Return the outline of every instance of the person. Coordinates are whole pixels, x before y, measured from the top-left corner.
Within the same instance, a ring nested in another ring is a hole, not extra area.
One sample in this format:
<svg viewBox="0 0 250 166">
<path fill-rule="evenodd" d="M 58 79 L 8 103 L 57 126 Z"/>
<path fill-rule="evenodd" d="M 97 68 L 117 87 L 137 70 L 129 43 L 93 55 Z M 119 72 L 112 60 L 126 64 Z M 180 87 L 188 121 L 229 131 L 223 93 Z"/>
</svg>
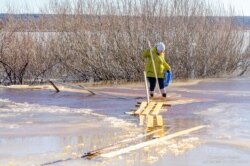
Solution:
<svg viewBox="0 0 250 166">
<path fill-rule="evenodd" d="M 162 97 L 166 97 L 167 96 L 166 93 L 164 86 L 164 73 L 166 72 L 170 72 L 171 70 L 171 69 L 170 65 L 166 62 L 165 57 L 165 45 L 163 42 L 159 42 L 152 48 L 153 49 L 149 48 L 143 51 L 142 55 L 142 58 L 147 59 L 146 65 L 145 66 L 146 76 L 148 80 L 150 85 L 149 89 L 150 95 L 150 97 L 154 97 L 154 91 L 156 84 L 156 77 L 157 79 L 158 77 L 158 81 Z M 155 65 L 155 72 L 154 70 L 152 59 L 154 59 L 153 60 Z M 152 55 L 153 58 L 151 58 L 151 56 L 150 49 L 151 49 Z M 157 77 L 155 75 L 155 73 L 156 72 Z"/>
</svg>

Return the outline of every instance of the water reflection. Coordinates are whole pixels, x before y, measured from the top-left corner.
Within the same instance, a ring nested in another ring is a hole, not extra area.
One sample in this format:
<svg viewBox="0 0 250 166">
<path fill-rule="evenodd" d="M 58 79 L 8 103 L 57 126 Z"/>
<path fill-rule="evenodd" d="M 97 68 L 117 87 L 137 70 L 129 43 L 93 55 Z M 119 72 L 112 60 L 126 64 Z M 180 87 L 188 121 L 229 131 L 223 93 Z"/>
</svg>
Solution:
<svg viewBox="0 0 250 166">
<path fill-rule="evenodd" d="M 163 116 L 161 115 L 144 115 L 140 114 L 139 117 L 139 124 L 144 126 L 146 133 L 153 133 L 152 135 L 148 135 L 147 138 L 147 139 L 158 138 L 166 135 L 167 134 L 166 129 L 164 123 Z"/>
<path fill-rule="evenodd" d="M 240 160 L 227 160 L 226 163 L 219 163 L 219 165 L 229 165 L 232 161 L 236 165 L 250 165 L 249 154 L 249 141 L 250 135 L 249 128 L 250 120 L 249 122 L 250 94 L 249 89 L 250 79 L 242 80 L 237 80 L 227 79 L 223 81 L 201 81 L 197 84 L 193 86 L 173 87 L 172 91 L 186 98 L 188 100 L 170 101 L 174 105 L 166 112 L 161 112 L 161 115 L 155 116 L 140 115 L 138 119 L 130 116 L 126 120 L 126 116 L 119 116 L 134 106 L 136 99 L 126 100 L 111 99 L 99 96 L 91 97 L 82 94 L 66 93 L 51 95 L 51 92 L 39 91 L 0 91 L 0 126 L 0 165 L 11 165 L 8 163 L 15 163 L 12 165 L 24 166 L 37 164 L 66 158 L 68 157 L 75 158 L 91 150 L 98 149 L 121 141 L 128 138 L 133 138 L 143 135 L 141 138 L 122 145 L 127 146 L 136 144 L 156 138 L 167 136 L 179 131 L 198 125 L 205 124 L 212 126 L 200 132 L 169 140 L 160 144 L 134 151 L 115 158 L 98 163 L 93 160 L 74 160 L 62 164 L 75 166 L 86 165 L 90 166 L 95 165 L 112 166 L 121 165 L 140 166 L 155 165 L 159 166 L 168 165 L 200 165 L 209 166 L 217 161 L 226 160 L 223 157 L 229 156 L 233 159 L 238 156 Z M 135 123 L 139 119 L 140 126 L 131 126 L 119 122 L 117 126 L 114 119 L 107 119 L 104 121 L 102 116 L 95 116 L 90 112 L 81 108 L 91 108 L 95 109 L 95 113 L 105 114 L 113 117 L 118 117 L 128 122 L 132 117 Z M 201 142 L 205 142 L 206 144 L 199 145 Z M 143 89 L 140 94 L 143 95 Z M 209 156 L 213 156 L 211 160 Z"/>
</svg>

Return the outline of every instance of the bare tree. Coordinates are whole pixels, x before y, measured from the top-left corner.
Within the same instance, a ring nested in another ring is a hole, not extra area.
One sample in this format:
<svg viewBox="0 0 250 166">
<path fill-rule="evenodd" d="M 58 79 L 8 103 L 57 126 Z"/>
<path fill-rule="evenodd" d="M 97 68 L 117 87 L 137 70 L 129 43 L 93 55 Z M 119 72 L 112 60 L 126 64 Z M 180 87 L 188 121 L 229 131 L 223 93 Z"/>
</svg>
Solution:
<svg viewBox="0 0 250 166">
<path fill-rule="evenodd" d="M 101 81 L 106 80 L 118 80 L 137 81 L 143 79 L 143 73 L 144 66 L 143 61 L 140 57 L 141 52 L 148 47 L 147 41 L 150 40 L 152 44 L 161 41 L 165 42 L 167 47 L 166 54 L 166 59 L 170 64 L 174 73 L 175 78 L 194 78 L 215 76 L 231 73 L 238 71 L 244 75 L 249 66 L 249 49 L 246 49 L 246 34 L 244 30 L 236 26 L 232 16 L 233 10 L 226 11 L 222 5 L 215 8 L 205 1 L 197 0 L 124 0 L 117 1 L 109 0 L 102 1 L 96 0 L 78 0 L 73 3 L 67 0 L 63 1 L 53 0 L 43 11 L 47 13 L 34 20 L 29 19 L 25 22 L 14 18 L 9 18 L 9 21 L 3 23 L 1 33 L 1 39 L 0 61 L 2 70 L 3 80 L 8 79 L 11 84 L 22 83 L 26 80 L 33 84 L 38 81 L 42 82 L 49 78 L 55 78 L 67 80 Z"/>
</svg>

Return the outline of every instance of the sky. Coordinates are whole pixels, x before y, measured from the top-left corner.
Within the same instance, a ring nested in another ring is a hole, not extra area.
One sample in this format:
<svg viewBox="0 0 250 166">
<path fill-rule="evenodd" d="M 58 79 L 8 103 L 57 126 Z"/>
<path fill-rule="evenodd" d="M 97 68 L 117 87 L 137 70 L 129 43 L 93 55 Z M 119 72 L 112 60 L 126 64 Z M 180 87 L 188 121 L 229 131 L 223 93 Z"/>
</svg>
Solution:
<svg viewBox="0 0 250 166">
<path fill-rule="evenodd" d="M 236 11 L 236 13 L 240 13 L 240 15 L 250 16 L 250 0 L 209 0 L 211 3 L 216 4 L 219 2 L 219 3 L 223 3 L 226 7 L 227 6 L 231 5 Z"/>
<path fill-rule="evenodd" d="M 7 7 L 9 3 L 11 6 L 15 6 L 18 9 L 27 9 L 26 4 L 28 5 L 28 9 L 33 13 L 39 13 L 40 10 L 39 9 L 44 7 L 45 5 L 49 3 L 50 0 L 0 0 L 0 13 L 5 13 L 9 10 L 8 9 Z M 227 6 L 231 4 L 235 9 L 237 14 L 235 15 L 240 15 L 244 14 L 246 16 L 250 16 L 250 0 L 208 0 L 215 5 L 219 3 L 217 2 L 225 4 L 225 6 Z"/>
</svg>

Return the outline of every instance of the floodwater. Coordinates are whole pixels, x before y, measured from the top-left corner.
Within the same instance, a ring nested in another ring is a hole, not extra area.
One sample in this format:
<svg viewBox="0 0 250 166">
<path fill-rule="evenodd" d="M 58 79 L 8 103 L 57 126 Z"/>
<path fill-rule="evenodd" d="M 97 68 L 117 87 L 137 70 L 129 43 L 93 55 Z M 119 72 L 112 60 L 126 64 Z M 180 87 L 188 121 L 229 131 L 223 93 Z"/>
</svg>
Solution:
<svg viewBox="0 0 250 166">
<path fill-rule="evenodd" d="M 146 165 L 159 166 L 169 165 L 174 166 L 250 166 L 250 160 L 250 89 L 250 78 L 225 78 L 221 79 L 210 79 L 172 83 L 168 90 L 169 101 L 172 105 L 168 110 L 164 109 L 160 114 L 163 119 L 163 126 L 149 127 L 141 122 L 141 117 L 124 114 L 134 108 L 138 101 L 145 101 L 145 92 L 143 84 L 103 87 L 95 87 L 96 95 L 81 92 L 63 91 L 56 93 L 50 89 L 30 89 L 0 88 L 0 165 L 7 166 L 51 165 L 74 166 L 142 166 Z M 206 126 L 200 130 L 155 143 L 149 142 L 159 140 L 174 133 L 202 125 Z M 109 145 L 116 145 L 103 151 L 92 158 L 79 158 L 88 152 L 102 148 Z M 122 148 L 125 152 L 113 157 L 105 157 L 102 153 L 118 152 Z M 139 146 L 146 142 L 150 144 L 144 146 Z"/>
</svg>

